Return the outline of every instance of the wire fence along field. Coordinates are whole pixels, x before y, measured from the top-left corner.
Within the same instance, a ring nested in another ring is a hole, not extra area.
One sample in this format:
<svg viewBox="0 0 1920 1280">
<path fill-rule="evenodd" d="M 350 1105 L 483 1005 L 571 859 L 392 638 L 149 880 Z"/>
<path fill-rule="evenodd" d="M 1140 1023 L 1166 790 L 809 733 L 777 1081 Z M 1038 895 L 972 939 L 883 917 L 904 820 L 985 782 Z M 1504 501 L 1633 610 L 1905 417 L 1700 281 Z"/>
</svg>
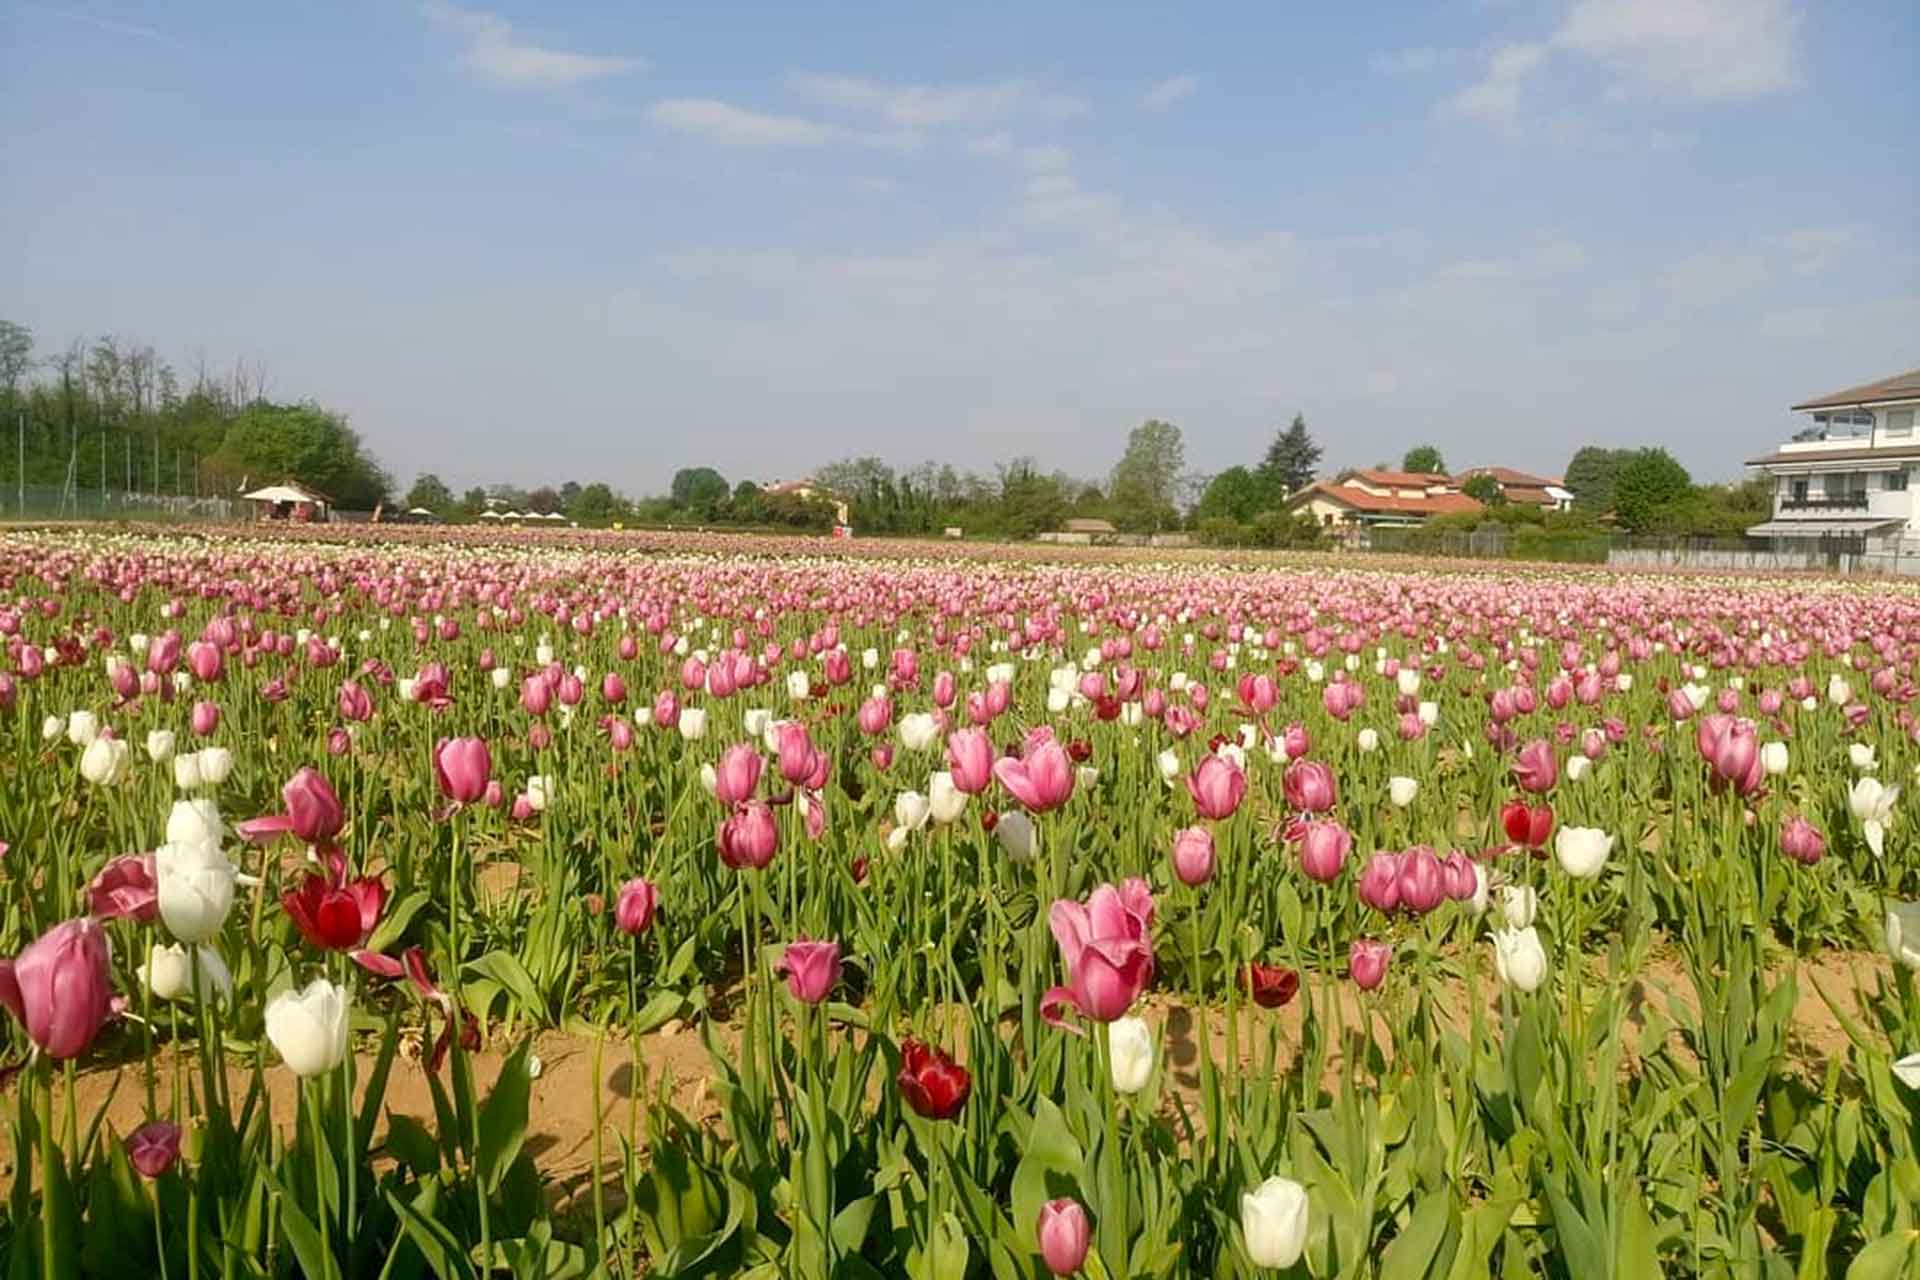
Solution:
<svg viewBox="0 0 1920 1280">
<path fill-rule="evenodd" d="M 1507 559 L 1600 564 L 1630 568 L 1686 568 L 1735 572 L 1757 571 L 1811 571 L 1880 574 L 1920 575 L 1920 542 L 1902 540 L 1889 547 L 1875 546 L 1860 538 L 1803 539 L 1785 548 L 1772 546 L 1764 539 L 1647 537 L 1622 534 L 1563 534 L 1523 526 L 1513 532 L 1498 526 L 1473 530 L 1379 529 L 1371 531 L 1363 549 L 1370 552 L 1455 558 Z"/>
<path fill-rule="evenodd" d="M 116 520 L 133 519 L 227 521 L 241 514 L 238 503 L 223 497 L 201 497 L 108 490 L 33 485 L 0 487 L 0 520 Z"/>
</svg>

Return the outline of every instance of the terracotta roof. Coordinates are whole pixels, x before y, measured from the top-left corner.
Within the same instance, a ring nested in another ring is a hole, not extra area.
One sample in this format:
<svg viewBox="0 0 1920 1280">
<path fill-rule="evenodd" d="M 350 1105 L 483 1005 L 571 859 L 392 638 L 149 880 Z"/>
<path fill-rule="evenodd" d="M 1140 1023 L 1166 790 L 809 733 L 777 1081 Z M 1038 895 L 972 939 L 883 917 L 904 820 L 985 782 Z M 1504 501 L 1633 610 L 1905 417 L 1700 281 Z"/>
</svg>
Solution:
<svg viewBox="0 0 1920 1280">
<path fill-rule="evenodd" d="M 1350 476 L 1359 478 L 1368 483 L 1384 487 L 1421 487 L 1450 484 L 1450 478 L 1443 474 L 1370 469 L 1354 469 L 1343 473 L 1341 479 Z"/>
<path fill-rule="evenodd" d="M 1072 518 L 1064 521 L 1064 530 L 1068 532 L 1109 534 L 1116 532 L 1116 527 L 1108 520 L 1096 518 Z"/>
<path fill-rule="evenodd" d="M 1849 388 L 1793 405 L 1792 410 L 1796 411 L 1826 408 L 1843 408 L 1892 401 L 1920 399 L 1920 369 L 1914 369 L 1878 381 Z"/>
<path fill-rule="evenodd" d="M 1376 495 L 1349 485 L 1321 480 L 1296 493 L 1287 505 L 1292 506 L 1317 495 L 1361 511 L 1392 514 L 1435 515 L 1480 511 L 1484 508 L 1480 502 L 1463 494 L 1453 493 L 1407 497 Z"/>
<path fill-rule="evenodd" d="M 1746 466 L 1758 466 L 1774 464 L 1864 461 L 1895 461 L 1920 459 L 1920 444 L 1899 447 L 1861 448 L 1791 452 L 1778 452 L 1746 461 Z"/>
<path fill-rule="evenodd" d="M 1509 503 L 1523 505 L 1527 504 L 1549 506 L 1554 505 L 1556 501 L 1544 486 L 1522 485 L 1517 484 L 1509 485 L 1502 483 L 1501 491 Z"/>
<path fill-rule="evenodd" d="M 1481 475 L 1490 476 L 1504 488 L 1511 486 L 1536 489 L 1544 489 L 1549 486 L 1559 486 L 1563 484 L 1561 477 L 1536 475 L 1501 466 L 1487 466 L 1473 468 L 1461 473 L 1458 478 L 1462 480 Z"/>
</svg>

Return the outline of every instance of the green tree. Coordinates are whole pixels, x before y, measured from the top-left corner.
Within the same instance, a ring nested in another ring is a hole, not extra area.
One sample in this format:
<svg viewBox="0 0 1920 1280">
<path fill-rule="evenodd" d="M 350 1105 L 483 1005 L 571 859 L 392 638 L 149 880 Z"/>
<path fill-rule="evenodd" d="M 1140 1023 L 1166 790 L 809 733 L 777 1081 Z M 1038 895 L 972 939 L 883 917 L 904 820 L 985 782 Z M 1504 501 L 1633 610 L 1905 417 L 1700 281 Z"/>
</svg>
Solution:
<svg viewBox="0 0 1920 1280">
<path fill-rule="evenodd" d="M 1040 473 L 1031 458 L 1017 458 L 1000 467 L 999 522 L 1005 533 L 1022 538 L 1057 528 L 1069 509 L 1068 496 L 1059 478 Z"/>
<path fill-rule="evenodd" d="M 1664 448 L 1654 447 L 1634 451 L 1618 472 L 1613 485 L 1613 510 L 1623 527 L 1636 532 L 1650 530 L 1658 524 L 1667 510 L 1687 501 L 1694 493 L 1691 477 L 1684 467 Z"/>
<path fill-rule="evenodd" d="M 460 503 L 461 510 L 469 516 L 473 516 L 486 509 L 486 503 L 487 495 L 484 489 L 476 486 L 469 489 L 463 494 Z"/>
<path fill-rule="evenodd" d="M 1152 418 L 1130 432 L 1125 453 L 1113 469 L 1108 488 L 1118 525 L 1154 531 L 1177 521 L 1176 497 L 1184 462 L 1184 443 L 1180 429 L 1172 424 Z"/>
<path fill-rule="evenodd" d="M 1577 450 L 1564 471 L 1564 486 L 1574 494 L 1576 507 L 1597 512 L 1613 509 L 1615 483 L 1621 469 L 1633 455 L 1631 450 L 1611 449 L 1589 445 Z"/>
<path fill-rule="evenodd" d="M 403 501 L 408 508 L 420 507 L 439 513 L 450 510 L 455 505 L 453 496 L 449 488 L 435 473 L 422 473 L 416 479 Z"/>
<path fill-rule="evenodd" d="M 675 505 L 687 511 L 710 515 L 715 508 L 729 496 L 729 489 L 724 477 L 712 467 L 702 466 L 677 470 L 670 484 L 670 495 Z"/>
<path fill-rule="evenodd" d="M 1401 468 L 1404 472 L 1427 474 L 1447 474 L 1444 459 L 1438 447 L 1430 444 L 1422 444 L 1409 449 L 1403 456 Z"/>
<path fill-rule="evenodd" d="M 1504 505 L 1506 500 L 1498 482 L 1492 475 L 1481 473 L 1469 478 L 1462 487 L 1462 492 L 1489 507 Z"/>
<path fill-rule="evenodd" d="M 14 398 L 19 384 L 32 366 L 33 337 L 30 329 L 10 321 L 0 320 L 0 387 L 4 387 L 9 402 Z"/>
<path fill-rule="evenodd" d="M 599 524 L 621 519 L 628 513 L 629 505 L 605 483 L 596 482 L 581 487 L 577 486 L 577 491 L 565 511 L 574 521 Z"/>
<path fill-rule="evenodd" d="M 393 481 L 365 451 L 359 438 L 342 417 L 313 404 L 277 405 L 258 399 L 239 412 L 227 430 L 215 462 L 228 473 L 250 476 L 256 485 L 294 479 L 327 494 L 340 509 L 368 510 L 388 499 Z"/>
<path fill-rule="evenodd" d="M 1264 492 L 1263 505 L 1268 508 L 1278 508 L 1290 494 L 1311 483 L 1323 449 L 1309 436 L 1303 414 L 1296 413 L 1289 426 L 1275 435 L 1256 473 Z"/>
<path fill-rule="evenodd" d="M 1261 509 L 1264 491 L 1260 481 L 1253 471 L 1243 466 L 1233 466 L 1217 474 L 1205 489 L 1193 513 L 1195 520 L 1224 519 L 1243 524 L 1250 522 Z"/>
<path fill-rule="evenodd" d="M 561 505 L 559 492 L 551 486 L 544 485 L 529 492 L 526 497 L 526 509 L 542 514 L 558 511 Z"/>
</svg>

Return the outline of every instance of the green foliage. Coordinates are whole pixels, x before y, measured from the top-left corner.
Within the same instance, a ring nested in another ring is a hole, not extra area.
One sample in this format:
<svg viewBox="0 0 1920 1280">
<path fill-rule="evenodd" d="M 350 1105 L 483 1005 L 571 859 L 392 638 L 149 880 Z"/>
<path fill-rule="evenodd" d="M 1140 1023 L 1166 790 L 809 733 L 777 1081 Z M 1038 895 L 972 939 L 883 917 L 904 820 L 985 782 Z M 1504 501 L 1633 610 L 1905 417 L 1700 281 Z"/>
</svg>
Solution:
<svg viewBox="0 0 1920 1280">
<path fill-rule="evenodd" d="M 1304 415 L 1297 413 L 1284 431 L 1277 432 L 1256 473 L 1265 491 L 1265 506 L 1278 506 L 1288 495 L 1312 482 L 1323 449 L 1308 434 Z"/>
<path fill-rule="evenodd" d="M 1176 496 L 1184 461 L 1184 445 L 1181 430 L 1172 424 L 1152 418 L 1130 432 L 1125 453 L 1113 469 L 1110 486 L 1115 522 L 1121 529 L 1151 532 L 1177 522 Z"/>
<path fill-rule="evenodd" d="M 438 475 L 431 473 L 422 473 L 417 478 L 403 500 L 407 508 L 420 507 L 439 513 L 447 512 L 456 505 L 451 491 Z"/>
<path fill-rule="evenodd" d="M 1668 515 L 1665 510 L 1687 500 L 1692 492 L 1692 479 L 1683 466 L 1664 448 L 1655 447 L 1635 451 L 1617 473 L 1613 490 L 1613 508 L 1622 526 L 1634 532 L 1657 531 Z"/>
<path fill-rule="evenodd" d="M 729 488 L 723 476 L 714 468 L 703 466 L 678 470 L 673 476 L 670 487 L 670 496 L 675 504 L 691 512 L 710 514 L 729 497 Z"/>
<path fill-rule="evenodd" d="M 1498 482 L 1493 476 L 1483 473 L 1471 477 L 1462 487 L 1462 492 L 1489 507 L 1506 504 L 1506 500 Z"/>
<path fill-rule="evenodd" d="M 1196 521 L 1223 519 L 1230 522 L 1243 523 L 1251 521 L 1261 509 L 1265 493 L 1260 481 L 1253 471 L 1243 466 L 1232 466 L 1215 476 L 1203 494 L 1193 514 Z"/>
<path fill-rule="evenodd" d="M 1442 454 L 1436 446 L 1429 444 L 1422 444 L 1409 449 L 1403 456 L 1401 470 L 1412 473 L 1446 474 L 1446 467 Z"/>
<path fill-rule="evenodd" d="M 1603 513 L 1613 508 L 1615 483 L 1620 470 L 1632 456 L 1632 450 L 1612 449 L 1589 445 L 1577 450 L 1564 471 L 1564 486 L 1574 494 L 1576 508 Z"/>
<path fill-rule="evenodd" d="M 329 495 L 337 508 L 366 511 L 387 500 L 392 481 L 369 454 L 343 417 L 312 404 L 280 405 L 261 400 L 246 406 L 231 423 L 214 461 L 221 470 L 250 476 L 256 485 L 293 479 Z"/>
<path fill-rule="evenodd" d="M 605 483 L 596 482 L 583 487 L 567 508 L 567 514 L 573 519 L 584 524 L 602 524 L 625 518 L 630 512 L 630 504 L 620 497 Z"/>
</svg>

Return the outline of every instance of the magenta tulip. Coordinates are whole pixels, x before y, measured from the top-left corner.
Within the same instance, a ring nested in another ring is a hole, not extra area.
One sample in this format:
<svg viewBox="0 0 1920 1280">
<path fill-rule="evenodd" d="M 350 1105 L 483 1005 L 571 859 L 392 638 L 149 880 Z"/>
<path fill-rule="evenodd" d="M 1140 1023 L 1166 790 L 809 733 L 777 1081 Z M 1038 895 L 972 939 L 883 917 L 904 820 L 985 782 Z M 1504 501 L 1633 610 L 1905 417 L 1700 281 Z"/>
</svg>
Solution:
<svg viewBox="0 0 1920 1280">
<path fill-rule="evenodd" d="M 124 855 L 109 862 L 90 882 L 88 888 L 89 910 L 96 919 L 128 919 L 147 924 L 157 918 L 157 886 L 154 857 L 149 853 Z"/>
<path fill-rule="evenodd" d="M 1536 794 L 1543 794 L 1553 788 L 1558 779 L 1558 765 L 1552 746 L 1543 738 L 1535 738 L 1520 748 L 1513 770 L 1517 784 L 1524 790 Z"/>
<path fill-rule="evenodd" d="M 657 912 L 659 895 L 657 887 L 646 878 L 636 877 L 623 884 L 617 897 L 614 914 L 617 927 L 627 935 L 636 936 L 646 931 L 651 925 Z"/>
<path fill-rule="evenodd" d="M 157 1179 L 169 1170 L 177 1161 L 180 1155 L 182 1134 L 178 1126 L 162 1121 L 152 1121 L 130 1132 L 125 1142 L 129 1162 L 144 1178 Z"/>
<path fill-rule="evenodd" d="M 1787 856 L 1804 865 L 1811 866 L 1821 861 L 1826 851 L 1826 843 L 1822 833 L 1803 817 L 1795 815 L 1788 818 L 1782 829 L 1780 840 L 1782 850 Z"/>
<path fill-rule="evenodd" d="M 1352 837 L 1342 825 L 1333 821 L 1315 821 L 1307 823 L 1302 839 L 1301 860 L 1303 872 L 1311 879 L 1323 883 L 1333 882 L 1341 875 L 1352 848 Z"/>
<path fill-rule="evenodd" d="M 749 801 L 737 806 L 729 816 L 719 824 L 716 835 L 717 850 L 724 864 L 735 869 L 763 869 L 772 861 L 777 847 L 777 826 L 771 810 L 763 801 Z"/>
<path fill-rule="evenodd" d="M 758 785 L 764 763 L 759 753 L 750 744 L 740 743 L 728 748 L 715 768 L 715 797 L 725 806 L 732 807 L 751 799 Z"/>
<path fill-rule="evenodd" d="M 995 752 L 990 738 L 983 729 L 971 728 L 956 731 L 947 738 L 947 753 L 949 766 L 955 788 L 965 794 L 979 794 L 992 784 Z"/>
<path fill-rule="evenodd" d="M 1025 807 L 1035 813 L 1043 813 L 1059 807 L 1071 797 L 1075 781 L 1074 767 L 1065 749 L 1049 736 L 1046 740 L 1030 748 L 1023 758 L 1001 757 L 993 766 L 993 775 Z"/>
<path fill-rule="evenodd" d="M 1149 928 L 1155 908 L 1146 882 L 1130 878 L 1119 887 L 1099 885 L 1085 903 L 1057 899 L 1050 909 L 1049 924 L 1060 947 L 1069 982 L 1051 989 L 1041 999 L 1042 1018 L 1061 1026 L 1058 1010 L 1068 1006 L 1099 1022 L 1111 1022 L 1125 1014 L 1152 979 L 1155 967 Z"/>
<path fill-rule="evenodd" d="M 1171 854 L 1171 861 L 1177 879 L 1191 887 L 1197 887 L 1210 881 L 1214 872 L 1215 852 L 1212 834 L 1205 828 L 1196 826 L 1184 829 L 1176 835 Z"/>
<path fill-rule="evenodd" d="M 842 968 L 839 942 L 815 941 L 800 938 L 786 945 L 780 967 L 786 975 L 789 990 L 795 999 L 808 1004 L 817 1004 L 824 1000 L 841 978 Z"/>
<path fill-rule="evenodd" d="M 1090 1245 L 1090 1227 L 1084 1208 L 1072 1198 L 1058 1198 L 1042 1206 L 1036 1225 L 1036 1238 L 1043 1261 L 1051 1273 L 1058 1276 L 1072 1275 L 1083 1265 Z"/>
<path fill-rule="evenodd" d="M 104 931 L 92 918 L 80 917 L 54 926 L 12 960 L 0 960 L 0 1002 L 24 1023 L 29 1037 L 49 1058 L 58 1061 L 78 1057 L 89 1048 L 109 1016 L 111 1005 L 108 940 Z"/>
<path fill-rule="evenodd" d="M 1349 958 L 1349 973 L 1356 986 L 1363 990 L 1372 990 L 1378 988 L 1384 980 L 1391 956 L 1391 945 L 1370 939 L 1356 939 L 1351 944 Z"/>
<path fill-rule="evenodd" d="M 1232 816 L 1239 806 L 1246 791 L 1247 781 L 1244 772 L 1230 761 L 1218 755 L 1211 754 L 1201 759 L 1195 771 L 1186 778 L 1187 789 L 1200 816 L 1213 820 L 1223 820 Z"/>
<path fill-rule="evenodd" d="M 481 799 L 486 793 L 491 774 L 491 755 L 486 741 L 478 736 L 439 740 L 433 754 L 433 765 L 438 788 L 449 800 L 457 804 L 471 804 Z"/>
<path fill-rule="evenodd" d="M 1290 807 L 1304 813 L 1320 813 L 1331 809 L 1336 802 L 1337 792 L 1333 773 L 1327 765 L 1317 761 L 1299 760 L 1290 765 L 1283 776 L 1283 789 Z"/>
<path fill-rule="evenodd" d="M 1357 886 L 1357 895 L 1365 905 L 1384 914 L 1390 914 L 1401 906 L 1400 889 L 1400 855 L 1384 851 L 1374 853 L 1363 868 Z"/>
</svg>

